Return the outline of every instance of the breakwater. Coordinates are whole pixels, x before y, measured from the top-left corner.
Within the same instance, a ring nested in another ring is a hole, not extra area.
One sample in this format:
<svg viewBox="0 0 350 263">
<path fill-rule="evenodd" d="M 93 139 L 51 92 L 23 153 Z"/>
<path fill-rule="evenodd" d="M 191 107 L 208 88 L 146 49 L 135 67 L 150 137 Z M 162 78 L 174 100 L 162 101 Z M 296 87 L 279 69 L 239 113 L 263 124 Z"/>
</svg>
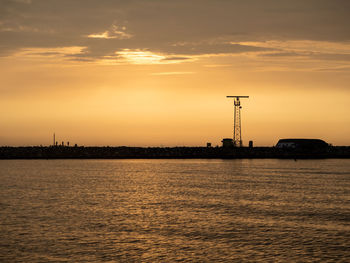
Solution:
<svg viewBox="0 0 350 263">
<path fill-rule="evenodd" d="M 241 158 L 289 158 L 293 159 L 324 158 L 350 158 L 350 146 L 331 146 L 324 149 L 281 149 L 273 147 L 258 147 L 250 148 L 246 147 L 236 148 L 210 147 L 119 147 L 76 147 L 54 146 L 46 147 L 34 146 L 32 147 L 0 147 L 0 159 L 125 159 L 129 158 L 152 159 L 163 159 L 168 158 L 179 159 L 202 158 L 210 159 L 213 158 L 230 159 Z"/>
</svg>

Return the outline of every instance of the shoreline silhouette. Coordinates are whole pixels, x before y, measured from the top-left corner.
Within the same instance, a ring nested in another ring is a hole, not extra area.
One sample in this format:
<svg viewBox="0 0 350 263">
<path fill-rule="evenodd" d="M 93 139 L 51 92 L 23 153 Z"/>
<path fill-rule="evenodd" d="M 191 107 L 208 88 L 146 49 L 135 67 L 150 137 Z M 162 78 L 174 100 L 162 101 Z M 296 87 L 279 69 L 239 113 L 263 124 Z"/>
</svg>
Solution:
<svg viewBox="0 0 350 263">
<path fill-rule="evenodd" d="M 4 146 L 0 148 L 0 159 L 198 159 L 216 159 L 263 158 L 298 159 L 311 159 L 334 158 L 350 158 L 350 146 L 329 146 L 325 148 L 317 149 L 298 149 L 271 147 L 233 147 L 229 148 L 223 147 L 132 147 L 122 146 L 116 147 L 104 146 L 100 147 L 82 146 L 34 146 L 18 147 Z"/>
</svg>

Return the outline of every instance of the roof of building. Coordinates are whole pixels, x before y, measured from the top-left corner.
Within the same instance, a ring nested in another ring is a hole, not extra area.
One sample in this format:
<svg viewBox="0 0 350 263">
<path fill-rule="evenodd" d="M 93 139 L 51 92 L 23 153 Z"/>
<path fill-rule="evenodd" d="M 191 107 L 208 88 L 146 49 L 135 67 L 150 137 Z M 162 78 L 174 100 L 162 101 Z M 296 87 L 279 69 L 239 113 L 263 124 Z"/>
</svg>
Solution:
<svg viewBox="0 0 350 263">
<path fill-rule="evenodd" d="M 288 139 L 280 139 L 277 144 L 289 143 L 293 143 L 298 146 L 301 147 L 325 147 L 329 145 L 324 141 L 320 139 L 310 139 L 294 138 L 290 138 Z"/>
</svg>

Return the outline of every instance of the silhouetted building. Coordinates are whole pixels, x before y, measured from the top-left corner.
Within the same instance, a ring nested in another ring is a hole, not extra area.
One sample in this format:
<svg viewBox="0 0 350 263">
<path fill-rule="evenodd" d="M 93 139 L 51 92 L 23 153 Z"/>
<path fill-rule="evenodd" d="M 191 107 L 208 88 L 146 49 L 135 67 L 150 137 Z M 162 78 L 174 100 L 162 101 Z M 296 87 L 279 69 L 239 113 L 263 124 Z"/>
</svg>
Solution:
<svg viewBox="0 0 350 263">
<path fill-rule="evenodd" d="M 229 148 L 234 147 L 233 139 L 229 138 L 224 138 L 222 141 L 222 147 L 225 148 Z"/>
<path fill-rule="evenodd" d="M 207 148 L 210 148 L 212 145 L 209 141 L 207 144 Z"/>
<path fill-rule="evenodd" d="M 280 139 L 277 144 L 276 147 L 277 148 L 299 149 L 323 149 L 328 147 L 328 145 L 325 141 L 318 139 Z"/>
<path fill-rule="evenodd" d="M 253 146 L 253 141 L 251 139 L 249 142 L 249 148 L 252 148 Z"/>
</svg>

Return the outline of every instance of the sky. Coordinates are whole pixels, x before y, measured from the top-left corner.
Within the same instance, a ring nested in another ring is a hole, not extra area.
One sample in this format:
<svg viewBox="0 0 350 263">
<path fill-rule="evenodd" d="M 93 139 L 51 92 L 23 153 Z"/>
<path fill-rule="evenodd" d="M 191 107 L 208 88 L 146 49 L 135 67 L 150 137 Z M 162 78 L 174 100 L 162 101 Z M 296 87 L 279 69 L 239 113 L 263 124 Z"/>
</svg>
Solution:
<svg viewBox="0 0 350 263">
<path fill-rule="evenodd" d="M 233 137 L 233 102 L 226 95 L 247 95 L 250 99 L 242 99 L 242 137 L 244 146 L 251 139 L 256 146 L 274 146 L 280 138 L 318 138 L 334 145 L 350 145 L 350 0 L 127 0 L 0 0 L 0 146 L 51 145 L 54 132 L 57 140 L 85 146 L 205 146 L 207 142 L 220 146 L 222 139 Z"/>
</svg>

